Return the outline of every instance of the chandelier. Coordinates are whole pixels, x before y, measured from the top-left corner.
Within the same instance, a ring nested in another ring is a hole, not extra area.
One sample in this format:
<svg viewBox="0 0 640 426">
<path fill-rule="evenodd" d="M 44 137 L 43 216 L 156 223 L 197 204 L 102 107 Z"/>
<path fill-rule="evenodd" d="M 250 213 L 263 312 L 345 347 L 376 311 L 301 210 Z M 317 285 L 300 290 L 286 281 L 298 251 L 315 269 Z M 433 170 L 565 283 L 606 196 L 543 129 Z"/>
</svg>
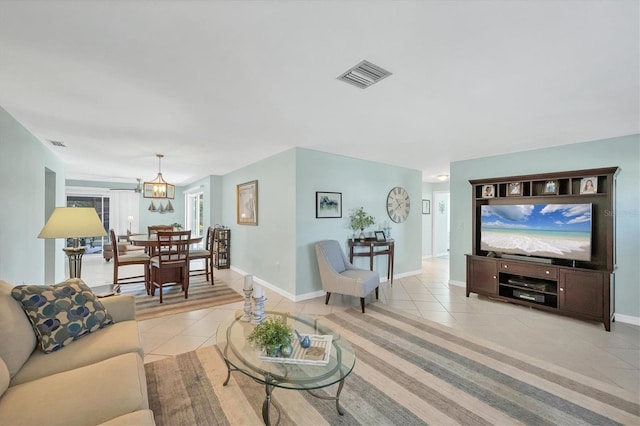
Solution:
<svg viewBox="0 0 640 426">
<path fill-rule="evenodd" d="M 165 181 L 162 175 L 161 168 L 161 159 L 165 156 L 161 154 L 156 154 L 159 162 L 158 173 L 154 180 L 144 182 L 143 187 L 143 197 L 148 198 L 162 200 L 175 199 L 175 186 Z M 152 200 L 148 210 L 152 212 L 165 213 L 167 212 L 172 213 L 174 210 L 169 200 L 165 208 L 160 201 L 157 208 Z"/>
</svg>

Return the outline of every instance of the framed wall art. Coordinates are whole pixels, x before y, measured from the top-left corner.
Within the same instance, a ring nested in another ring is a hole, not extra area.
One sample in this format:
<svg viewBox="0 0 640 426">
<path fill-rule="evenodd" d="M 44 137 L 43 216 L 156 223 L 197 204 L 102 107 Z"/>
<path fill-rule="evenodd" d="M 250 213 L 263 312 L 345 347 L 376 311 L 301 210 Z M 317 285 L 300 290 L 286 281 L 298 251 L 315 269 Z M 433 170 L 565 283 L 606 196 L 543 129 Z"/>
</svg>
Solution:
<svg viewBox="0 0 640 426">
<path fill-rule="evenodd" d="M 383 231 L 374 231 L 376 241 L 386 241 L 386 237 Z"/>
<path fill-rule="evenodd" d="M 543 194 L 548 194 L 546 195 L 553 194 L 558 194 L 558 182 L 555 180 L 547 180 L 545 183 L 543 190 Z"/>
<path fill-rule="evenodd" d="M 258 180 L 253 181 L 244 183 L 236 186 L 237 194 L 237 224 L 246 225 L 258 225 Z"/>
<path fill-rule="evenodd" d="M 493 185 L 483 185 L 482 188 L 482 198 L 494 198 L 495 194 Z"/>
<path fill-rule="evenodd" d="M 342 194 L 338 192 L 318 192 L 316 194 L 316 218 L 342 218 Z"/>
<path fill-rule="evenodd" d="M 593 176 L 594 177 L 589 177 L 581 179 L 580 190 L 580 194 L 593 194 L 597 193 L 597 186 L 598 182 L 597 177 Z"/>
<path fill-rule="evenodd" d="M 430 214 L 430 200 L 424 200 L 423 198 L 422 203 L 422 214 Z"/>
<path fill-rule="evenodd" d="M 520 182 L 510 182 L 508 185 L 507 196 L 522 196 L 523 192 L 522 183 Z"/>
</svg>

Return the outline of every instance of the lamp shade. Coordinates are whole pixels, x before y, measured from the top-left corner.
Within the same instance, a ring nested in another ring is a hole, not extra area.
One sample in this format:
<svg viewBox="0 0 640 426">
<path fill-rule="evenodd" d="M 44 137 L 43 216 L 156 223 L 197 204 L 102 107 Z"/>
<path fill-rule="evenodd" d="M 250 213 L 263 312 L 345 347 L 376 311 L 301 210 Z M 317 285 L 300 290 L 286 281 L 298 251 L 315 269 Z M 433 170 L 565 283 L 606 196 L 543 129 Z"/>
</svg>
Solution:
<svg viewBox="0 0 640 426">
<path fill-rule="evenodd" d="M 75 238 L 101 236 L 106 236 L 107 234 L 95 209 L 96 208 L 70 207 L 57 207 L 49 218 L 45 225 L 38 236 L 38 238 Z"/>
</svg>

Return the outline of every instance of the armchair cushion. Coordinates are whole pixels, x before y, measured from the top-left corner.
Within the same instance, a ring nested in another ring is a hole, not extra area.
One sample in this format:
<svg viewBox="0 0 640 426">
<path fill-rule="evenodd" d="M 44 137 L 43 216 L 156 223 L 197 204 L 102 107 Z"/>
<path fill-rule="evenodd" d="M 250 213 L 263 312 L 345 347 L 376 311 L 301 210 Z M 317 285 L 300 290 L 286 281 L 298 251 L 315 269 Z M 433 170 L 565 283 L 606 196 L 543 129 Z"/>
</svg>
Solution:
<svg viewBox="0 0 640 426">
<path fill-rule="evenodd" d="M 316 245 L 316 251 L 320 275 L 323 287 L 326 292 L 343 294 L 361 298 L 365 297 L 379 286 L 380 281 L 378 272 L 368 270 L 355 268 L 347 259 L 338 242 L 334 240 L 320 241 Z"/>
<path fill-rule="evenodd" d="M 14 287 L 11 293 L 12 297 L 19 302 L 30 321 L 43 351 L 47 353 L 53 352 L 78 339 L 83 336 L 113 323 L 112 319 L 100 301 L 86 284 L 79 279 L 71 279 L 63 283 L 50 286 L 38 285 L 21 285 Z"/>
<path fill-rule="evenodd" d="M 329 241 L 320 246 L 320 251 L 321 250 L 327 264 L 327 265 L 337 273 L 341 273 L 349 268 L 344 258 L 341 248 L 337 245 L 337 241 Z"/>
<path fill-rule="evenodd" d="M 0 396 L 8 389 L 10 381 L 10 378 L 9 371 L 6 365 L 2 359 L 0 357 Z"/>
</svg>

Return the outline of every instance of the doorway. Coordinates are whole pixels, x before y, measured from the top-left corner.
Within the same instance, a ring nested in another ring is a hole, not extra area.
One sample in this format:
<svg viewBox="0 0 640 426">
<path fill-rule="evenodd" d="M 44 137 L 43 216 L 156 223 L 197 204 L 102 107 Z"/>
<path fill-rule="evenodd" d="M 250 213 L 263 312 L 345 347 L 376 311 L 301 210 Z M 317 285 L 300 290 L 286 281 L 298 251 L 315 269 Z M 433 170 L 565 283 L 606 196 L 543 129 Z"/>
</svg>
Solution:
<svg viewBox="0 0 640 426">
<path fill-rule="evenodd" d="M 433 256 L 435 257 L 448 258 L 450 249 L 449 245 L 450 237 L 450 193 L 447 191 L 434 191 L 434 206 L 431 207 L 434 215 L 433 220 Z"/>
<path fill-rule="evenodd" d="M 184 230 L 191 230 L 191 236 L 202 237 L 204 228 L 203 216 L 204 208 L 204 192 L 187 192 L 185 195 L 185 215 L 186 221 Z"/>
</svg>

